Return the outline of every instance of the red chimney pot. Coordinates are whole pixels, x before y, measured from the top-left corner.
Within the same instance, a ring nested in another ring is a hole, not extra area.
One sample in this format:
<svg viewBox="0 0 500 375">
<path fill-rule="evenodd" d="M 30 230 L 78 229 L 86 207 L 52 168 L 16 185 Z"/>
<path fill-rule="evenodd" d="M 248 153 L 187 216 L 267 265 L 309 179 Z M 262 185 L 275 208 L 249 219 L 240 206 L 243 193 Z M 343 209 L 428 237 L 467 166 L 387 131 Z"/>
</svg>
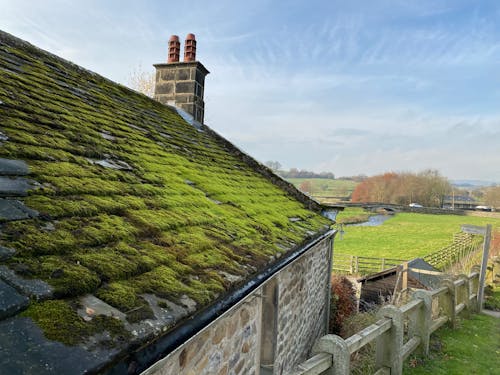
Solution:
<svg viewBox="0 0 500 375">
<path fill-rule="evenodd" d="M 184 62 L 187 62 L 196 61 L 196 42 L 195 35 L 191 33 L 188 33 L 185 40 L 184 53 Z"/>
<path fill-rule="evenodd" d="M 172 63 L 179 62 L 180 54 L 180 43 L 179 38 L 177 35 L 173 35 L 169 38 L 168 45 L 168 58 L 167 63 Z"/>
</svg>

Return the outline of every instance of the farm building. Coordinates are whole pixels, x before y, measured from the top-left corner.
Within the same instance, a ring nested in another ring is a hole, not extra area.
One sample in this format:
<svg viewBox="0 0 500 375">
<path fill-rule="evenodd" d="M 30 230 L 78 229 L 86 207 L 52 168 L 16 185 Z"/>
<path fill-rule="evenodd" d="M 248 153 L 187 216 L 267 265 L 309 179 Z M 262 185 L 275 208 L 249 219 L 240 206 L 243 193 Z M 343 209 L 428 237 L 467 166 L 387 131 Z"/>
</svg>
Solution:
<svg viewBox="0 0 500 375">
<path fill-rule="evenodd" d="M 394 267 L 389 269 L 357 279 L 357 282 L 360 283 L 360 308 L 365 309 L 388 300 L 394 293 L 397 283 L 401 283 L 401 277 L 398 281 L 398 268 Z M 439 283 L 441 279 L 440 272 L 424 260 L 419 257 L 408 262 L 408 271 L 402 277 L 408 278 L 405 282 L 408 288 L 423 289 L 431 289 L 436 287 Z M 400 289 L 401 284 L 397 285 Z"/>
<path fill-rule="evenodd" d="M 203 124 L 205 69 L 193 54 L 194 36 L 188 36 L 189 53 L 185 62 L 177 62 L 175 37 L 170 42 L 173 62 L 158 65 L 156 99 L 175 104 L 180 110 L 149 98 L 33 46 L 6 33 L 0 34 L 0 374 L 93 374 L 287 374 L 298 363 L 306 359 L 315 340 L 327 332 L 330 270 L 334 231 L 330 230 L 331 221 L 321 215 L 323 208 Z"/>
<path fill-rule="evenodd" d="M 463 195 L 448 195 L 443 197 L 443 208 L 466 209 L 474 209 L 479 204 L 476 200 L 469 196 Z"/>
</svg>

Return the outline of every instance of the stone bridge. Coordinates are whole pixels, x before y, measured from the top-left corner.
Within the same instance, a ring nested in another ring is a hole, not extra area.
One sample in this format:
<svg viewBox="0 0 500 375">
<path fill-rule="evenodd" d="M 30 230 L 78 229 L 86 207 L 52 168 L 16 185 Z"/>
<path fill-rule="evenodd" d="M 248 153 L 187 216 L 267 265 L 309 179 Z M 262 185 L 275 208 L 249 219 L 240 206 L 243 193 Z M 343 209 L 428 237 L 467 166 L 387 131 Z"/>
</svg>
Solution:
<svg viewBox="0 0 500 375">
<path fill-rule="evenodd" d="M 384 210 L 390 212 L 410 212 L 430 214 L 442 214 L 463 215 L 466 213 L 462 210 L 454 210 L 431 207 L 410 207 L 406 205 L 401 205 L 379 202 L 337 202 L 335 203 L 323 203 L 324 206 L 330 207 L 336 209 L 343 210 L 349 207 L 361 207 L 367 210 L 371 211 L 375 211 Z"/>
</svg>

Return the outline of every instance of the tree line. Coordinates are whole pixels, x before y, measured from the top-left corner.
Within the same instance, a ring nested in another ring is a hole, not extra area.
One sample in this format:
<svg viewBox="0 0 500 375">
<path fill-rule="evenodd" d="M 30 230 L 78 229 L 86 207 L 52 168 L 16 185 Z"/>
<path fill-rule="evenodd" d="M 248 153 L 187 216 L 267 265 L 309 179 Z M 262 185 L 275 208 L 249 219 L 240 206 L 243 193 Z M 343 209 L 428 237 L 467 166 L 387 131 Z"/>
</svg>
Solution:
<svg viewBox="0 0 500 375">
<path fill-rule="evenodd" d="M 500 186 L 492 186 L 483 189 L 483 199 L 486 205 L 498 208 L 500 208 Z"/>
<path fill-rule="evenodd" d="M 277 161 L 268 161 L 264 164 L 272 170 L 277 174 L 283 178 L 318 178 L 331 179 L 335 179 L 335 175 L 331 172 L 322 172 L 318 173 L 311 171 L 304 170 L 300 170 L 296 168 L 291 168 L 287 171 L 281 169 L 281 164 Z"/>
<path fill-rule="evenodd" d="M 400 204 L 418 203 L 424 206 L 431 207 L 442 207 L 445 196 L 451 193 L 452 187 L 447 178 L 441 176 L 437 170 L 427 170 L 417 173 L 406 172 L 402 173 L 391 172 L 370 177 L 358 184 L 352 194 L 352 202 L 378 202 Z"/>
</svg>

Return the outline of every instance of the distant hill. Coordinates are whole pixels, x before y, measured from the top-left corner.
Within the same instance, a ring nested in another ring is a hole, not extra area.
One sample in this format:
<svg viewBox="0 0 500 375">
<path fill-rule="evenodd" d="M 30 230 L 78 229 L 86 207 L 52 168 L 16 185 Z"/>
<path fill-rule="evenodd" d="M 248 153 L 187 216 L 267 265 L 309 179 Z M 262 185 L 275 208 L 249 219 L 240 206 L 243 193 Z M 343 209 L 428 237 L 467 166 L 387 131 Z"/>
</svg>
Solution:
<svg viewBox="0 0 500 375">
<path fill-rule="evenodd" d="M 304 192 L 323 203 L 334 202 L 341 200 L 350 200 L 350 197 L 357 183 L 357 182 L 350 180 L 315 178 L 287 178 L 286 180 L 290 182 Z"/>
<path fill-rule="evenodd" d="M 456 187 L 463 188 L 477 188 L 493 186 L 498 185 L 498 183 L 497 182 L 478 180 L 451 180 L 451 184 Z"/>
</svg>

